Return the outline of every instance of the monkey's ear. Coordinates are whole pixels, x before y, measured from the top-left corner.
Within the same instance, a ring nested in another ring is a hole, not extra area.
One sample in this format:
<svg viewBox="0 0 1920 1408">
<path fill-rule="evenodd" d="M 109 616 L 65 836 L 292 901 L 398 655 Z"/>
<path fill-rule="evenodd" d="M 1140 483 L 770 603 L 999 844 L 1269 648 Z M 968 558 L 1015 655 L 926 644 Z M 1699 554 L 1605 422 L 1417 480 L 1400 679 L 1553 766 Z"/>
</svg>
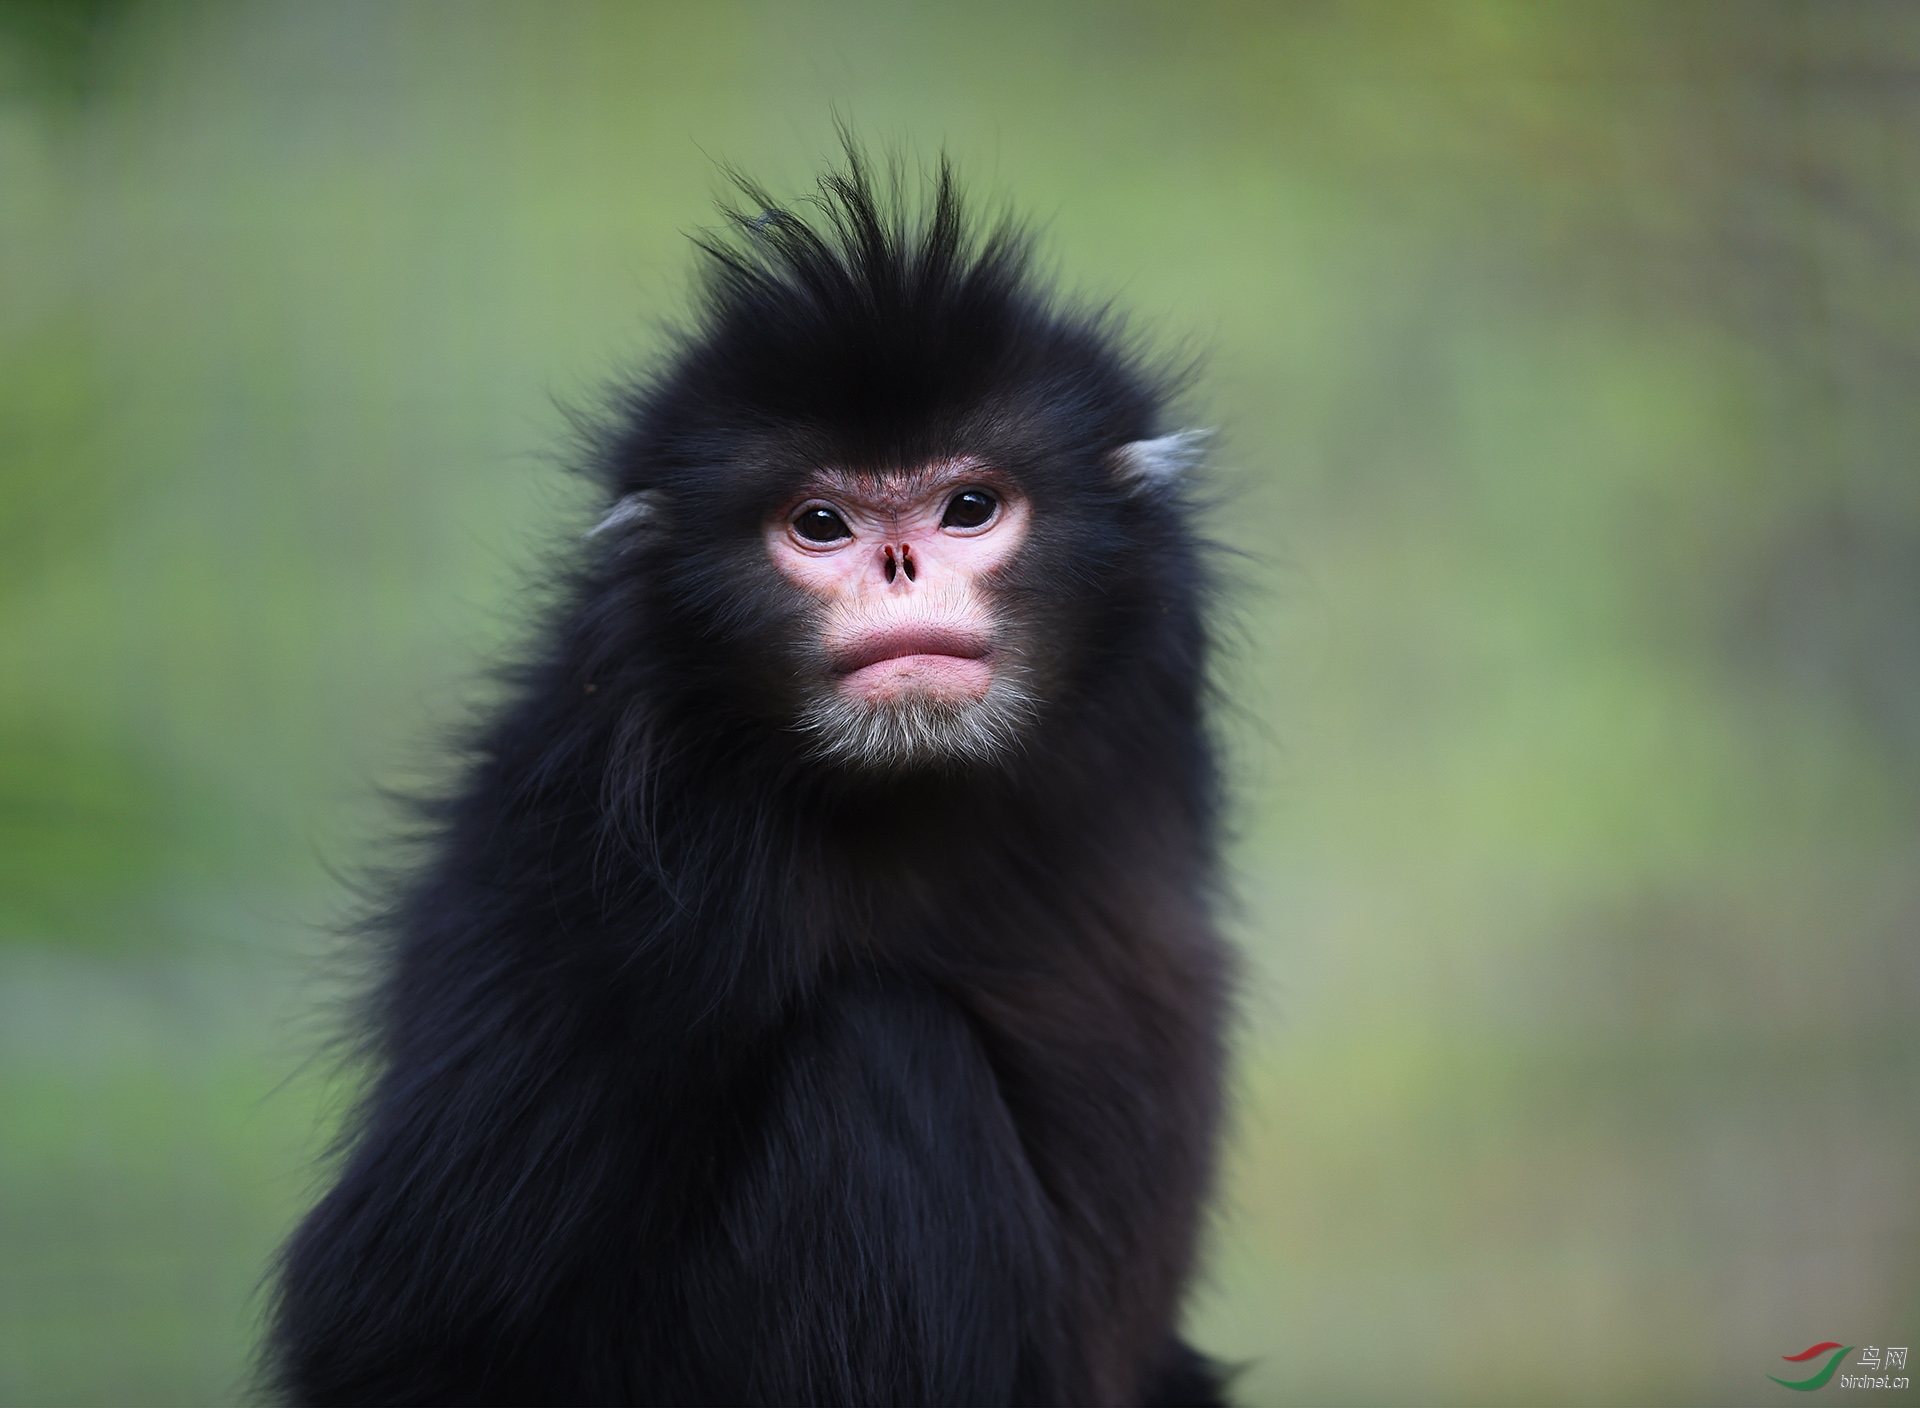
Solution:
<svg viewBox="0 0 1920 1408">
<path fill-rule="evenodd" d="M 1121 446 L 1113 453 L 1112 464 L 1114 475 L 1129 492 L 1144 492 L 1173 483 L 1202 458 L 1204 441 L 1214 433 L 1211 429 L 1188 429 L 1150 440 L 1135 441 Z"/>
<path fill-rule="evenodd" d="M 645 527 L 657 517 L 661 506 L 659 496 L 651 491 L 636 491 L 617 500 L 595 526 L 583 536 L 591 538 L 613 529 Z"/>
</svg>

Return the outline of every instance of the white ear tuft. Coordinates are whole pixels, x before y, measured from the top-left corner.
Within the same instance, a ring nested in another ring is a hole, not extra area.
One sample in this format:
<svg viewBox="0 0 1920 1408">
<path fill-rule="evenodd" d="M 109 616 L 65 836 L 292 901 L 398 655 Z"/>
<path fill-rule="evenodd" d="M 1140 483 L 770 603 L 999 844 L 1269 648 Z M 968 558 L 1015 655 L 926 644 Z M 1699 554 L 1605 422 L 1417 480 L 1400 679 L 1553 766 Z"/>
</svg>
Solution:
<svg viewBox="0 0 1920 1408">
<path fill-rule="evenodd" d="M 627 495 L 616 501 L 599 522 L 583 536 L 590 538 L 612 529 L 627 527 L 637 528 L 646 526 L 658 513 L 660 502 L 658 496 L 650 491 L 639 491 Z"/>
<path fill-rule="evenodd" d="M 1113 455 L 1113 471 L 1124 487 L 1136 492 L 1167 485 L 1175 481 L 1202 458 L 1204 441 L 1214 433 L 1211 429 L 1187 429 L 1154 439 L 1131 442 L 1120 447 Z"/>
</svg>

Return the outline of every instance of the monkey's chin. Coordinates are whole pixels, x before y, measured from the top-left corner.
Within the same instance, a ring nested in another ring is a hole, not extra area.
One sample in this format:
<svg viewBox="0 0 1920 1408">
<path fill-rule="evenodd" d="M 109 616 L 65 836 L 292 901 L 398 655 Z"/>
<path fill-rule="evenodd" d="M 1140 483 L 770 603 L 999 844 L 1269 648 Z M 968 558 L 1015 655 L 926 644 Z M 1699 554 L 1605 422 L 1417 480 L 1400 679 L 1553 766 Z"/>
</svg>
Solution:
<svg viewBox="0 0 1920 1408">
<path fill-rule="evenodd" d="M 905 687 L 904 679 L 856 696 L 842 687 L 823 694 L 804 710 L 797 726 L 809 738 L 813 755 L 819 760 L 865 771 L 897 773 L 926 770 L 948 770 L 1001 761 L 1016 751 L 1038 712 L 1033 698 L 1018 685 L 985 671 L 984 662 L 955 662 L 981 665 L 986 680 L 977 692 Z"/>
</svg>

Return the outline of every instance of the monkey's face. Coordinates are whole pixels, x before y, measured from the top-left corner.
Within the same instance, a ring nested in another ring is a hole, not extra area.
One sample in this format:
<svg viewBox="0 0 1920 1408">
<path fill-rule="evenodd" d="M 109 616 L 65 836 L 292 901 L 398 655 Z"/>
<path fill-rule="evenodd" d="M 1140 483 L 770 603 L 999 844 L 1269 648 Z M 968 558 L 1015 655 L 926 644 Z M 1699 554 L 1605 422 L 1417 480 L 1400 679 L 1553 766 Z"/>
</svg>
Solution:
<svg viewBox="0 0 1920 1408">
<path fill-rule="evenodd" d="M 891 475 L 817 473 L 766 522 L 763 539 L 773 564 L 807 601 L 811 637 L 801 652 L 801 726 L 821 756 L 868 767 L 898 769 L 988 760 L 1006 752 L 1035 713 L 1025 643 L 995 602 L 995 583 L 1027 537 L 1032 506 L 1010 479 L 967 457 Z"/>
</svg>

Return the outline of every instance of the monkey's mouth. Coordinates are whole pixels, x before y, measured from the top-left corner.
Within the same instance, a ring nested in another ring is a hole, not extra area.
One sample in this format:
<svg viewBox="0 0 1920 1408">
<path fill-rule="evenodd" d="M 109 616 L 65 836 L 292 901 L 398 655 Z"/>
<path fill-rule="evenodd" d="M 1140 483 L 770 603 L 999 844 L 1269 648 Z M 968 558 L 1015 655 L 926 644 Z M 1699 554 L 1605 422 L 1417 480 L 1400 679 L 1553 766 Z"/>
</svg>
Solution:
<svg viewBox="0 0 1920 1408">
<path fill-rule="evenodd" d="M 877 705 L 909 695 L 964 702 L 984 697 L 991 683 L 991 648 L 984 636 L 945 626 L 911 625 L 889 628 L 854 638 L 832 652 L 831 659 L 840 692 L 852 698 Z"/>
</svg>

